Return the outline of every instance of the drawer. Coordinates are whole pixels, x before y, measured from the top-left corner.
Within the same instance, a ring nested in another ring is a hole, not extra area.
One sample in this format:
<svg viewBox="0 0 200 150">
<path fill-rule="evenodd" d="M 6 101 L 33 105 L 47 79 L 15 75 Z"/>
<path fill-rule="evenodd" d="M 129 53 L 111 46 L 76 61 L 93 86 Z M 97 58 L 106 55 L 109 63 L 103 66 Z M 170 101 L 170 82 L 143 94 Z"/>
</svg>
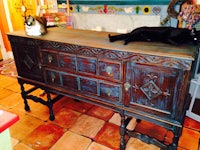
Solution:
<svg viewBox="0 0 200 150">
<path fill-rule="evenodd" d="M 63 53 L 59 53 L 59 63 L 60 67 L 64 69 L 69 70 L 75 71 L 76 69 L 76 56 L 74 55 Z"/>
<path fill-rule="evenodd" d="M 121 69 L 121 63 L 117 63 L 116 61 L 116 63 L 103 61 L 99 61 L 99 75 L 110 78 L 114 79 L 121 80 L 121 74 L 122 76 Z"/>
<path fill-rule="evenodd" d="M 50 84 L 59 85 L 61 85 L 59 72 L 52 70 L 45 70 L 46 78 L 46 82 Z"/>
<path fill-rule="evenodd" d="M 57 52 L 52 51 L 42 50 L 42 63 L 45 65 L 58 66 L 58 63 Z"/>
<path fill-rule="evenodd" d="M 78 56 L 77 59 L 77 71 L 85 73 L 94 74 L 96 74 L 96 66 L 97 62 L 96 58 L 82 57 Z"/>
<path fill-rule="evenodd" d="M 64 87 L 68 89 L 77 91 L 78 89 L 78 78 L 75 76 L 74 75 L 65 73 L 66 74 L 62 74 L 61 76 L 63 84 Z"/>
<path fill-rule="evenodd" d="M 86 78 L 80 78 L 80 91 L 85 93 L 89 93 L 92 94 L 97 95 L 97 88 L 98 84 L 97 80 L 94 80 Z"/>
<path fill-rule="evenodd" d="M 118 85 L 110 83 L 100 82 L 100 97 L 105 99 L 106 101 L 117 102 L 121 103 L 122 99 L 122 89 L 120 85 Z"/>
</svg>

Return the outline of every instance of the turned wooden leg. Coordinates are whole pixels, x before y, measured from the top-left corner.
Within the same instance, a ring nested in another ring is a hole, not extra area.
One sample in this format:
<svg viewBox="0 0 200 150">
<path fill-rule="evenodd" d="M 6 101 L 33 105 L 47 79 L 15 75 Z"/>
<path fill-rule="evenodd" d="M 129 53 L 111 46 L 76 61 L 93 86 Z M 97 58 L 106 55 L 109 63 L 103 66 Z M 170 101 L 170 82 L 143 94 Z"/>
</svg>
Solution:
<svg viewBox="0 0 200 150">
<path fill-rule="evenodd" d="M 182 128 L 176 127 L 175 126 L 173 131 L 174 135 L 173 142 L 171 145 L 169 149 L 172 150 L 176 150 L 178 145 L 179 137 L 180 137 L 182 132 Z"/>
<path fill-rule="evenodd" d="M 44 91 L 47 93 L 47 97 L 48 101 L 47 100 L 47 105 L 49 109 L 49 114 L 50 114 L 49 118 L 52 122 L 55 118 L 53 111 L 53 103 L 51 99 L 50 93 L 48 91 Z"/>
<path fill-rule="evenodd" d="M 19 85 L 20 83 L 21 90 L 21 94 L 24 101 L 24 105 L 25 105 L 24 109 L 27 111 L 30 111 L 30 108 L 28 104 L 27 97 L 26 99 L 27 94 L 23 85 L 24 85 L 24 82 L 19 79 L 18 80 Z"/>
<path fill-rule="evenodd" d="M 121 119 L 120 134 L 121 138 L 120 136 L 120 150 L 125 150 L 125 135 L 126 131 L 125 118 L 124 110 L 121 110 L 120 113 Z"/>
</svg>

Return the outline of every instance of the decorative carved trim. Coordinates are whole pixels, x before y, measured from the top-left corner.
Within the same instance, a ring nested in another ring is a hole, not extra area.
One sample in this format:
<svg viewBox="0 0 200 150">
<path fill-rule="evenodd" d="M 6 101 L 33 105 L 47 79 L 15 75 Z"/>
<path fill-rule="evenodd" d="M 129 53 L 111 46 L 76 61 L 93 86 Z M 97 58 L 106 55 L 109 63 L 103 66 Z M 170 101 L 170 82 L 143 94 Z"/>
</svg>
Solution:
<svg viewBox="0 0 200 150">
<path fill-rule="evenodd" d="M 124 60 L 124 61 L 128 58 L 132 56 L 133 53 L 126 52 L 120 51 L 106 50 L 98 57 L 105 58 L 115 60 L 122 60 L 120 61 Z"/>
<path fill-rule="evenodd" d="M 164 57 L 148 55 L 137 54 L 133 54 L 131 58 L 131 60 L 133 64 L 136 63 L 144 64 L 155 65 L 159 64 L 159 66 L 161 65 L 165 67 L 175 68 L 179 69 L 190 70 L 191 66 L 191 61 L 189 60 L 178 59 L 169 57 Z"/>
<path fill-rule="evenodd" d="M 102 49 L 100 48 L 89 47 L 81 46 L 70 44 L 65 44 L 57 42 L 47 41 L 41 43 L 41 47 L 44 48 L 55 50 L 64 51 L 68 53 L 81 55 L 91 57 L 103 58 L 121 61 L 125 61 L 129 60 L 130 62 L 130 59 L 133 64 L 136 63 L 154 65 L 161 65 L 165 67 L 175 68 L 179 69 L 190 70 L 191 66 L 191 61 L 189 60 L 178 59 L 169 57 L 164 57 L 149 55 L 135 53 L 119 51 Z M 32 40 L 30 41 L 34 41 L 36 40 Z"/>
<path fill-rule="evenodd" d="M 136 84 L 135 84 L 132 86 L 135 92 L 139 89 L 140 89 L 138 85 Z"/>
<path fill-rule="evenodd" d="M 26 54 L 23 61 L 25 65 L 25 67 L 26 65 L 28 69 L 31 70 L 34 65 L 34 60 L 27 54 Z"/>
<path fill-rule="evenodd" d="M 45 41 L 41 43 L 41 48 L 53 50 L 62 51 L 73 54 L 76 54 L 76 52 L 79 47 L 80 46 L 70 44 L 66 44 L 57 42 L 49 41 Z"/>
<path fill-rule="evenodd" d="M 88 47 L 80 46 L 77 51 L 78 56 L 79 55 L 82 55 L 90 57 L 98 57 L 100 53 L 101 54 L 103 51 L 103 49 L 98 48 L 94 48 Z"/>
<path fill-rule="evenodd" d="M 155 84 L 153 80 L 150 80 L 150 81 L 140 87 L 141 91 L 145 94 L 148 99 L 148 100 L 152 100 L 153 98 L 157 97 L 162 94 L 162 92 L 159 87 Z"/>
</svg>

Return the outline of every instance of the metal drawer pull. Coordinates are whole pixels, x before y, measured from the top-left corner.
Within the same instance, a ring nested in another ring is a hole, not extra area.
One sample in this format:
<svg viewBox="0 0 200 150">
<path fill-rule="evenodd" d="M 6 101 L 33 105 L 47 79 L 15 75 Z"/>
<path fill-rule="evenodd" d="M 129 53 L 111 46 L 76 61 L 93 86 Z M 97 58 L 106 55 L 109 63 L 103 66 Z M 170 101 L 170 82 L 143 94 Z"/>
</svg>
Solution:
<svg viewBox="0 0 200 150">
<path fill-rule="evenodd" d="M 108 89 L 107 91 L 107 95 L 110 96 L 111 96 L 112 92 L 112 90 Z"/>
<path fill-rule="evenodd" d="M 56 78 L 54 74 L 52 72 L 51 75 L 51 80 L 53 84 L 55 82 L 55 78 Z"/>
<path fill-rule="evenodd" d="M 42 69 L 42 66 L 40 62 L 38 65 L 39 69 Z"/>
<path fill-rule="evenodd" d="M 48 62 L 51 63 L 53 59 L 51 55 L 48 55 Z"/>
<path fill-rule="evenodd" d="M 126 91 L 128 91 L 131 86 L 129 82 L 128 82 L 124 83 L 125 92 Z"/>
<path fill-rule="evenodd" d="M 108 75 L 110 75 L 112 71 L 112 67 L 111 66 L 107 66 L 106 69 L 106 73 L 107 71 Z"/>
<path fill-rule="evenodd" d="M 170 95 L 168 88 L 165 93 L 164 91 L 163 94 L 165 96 L 171 96 L 171 93 Z"/>
</svg>

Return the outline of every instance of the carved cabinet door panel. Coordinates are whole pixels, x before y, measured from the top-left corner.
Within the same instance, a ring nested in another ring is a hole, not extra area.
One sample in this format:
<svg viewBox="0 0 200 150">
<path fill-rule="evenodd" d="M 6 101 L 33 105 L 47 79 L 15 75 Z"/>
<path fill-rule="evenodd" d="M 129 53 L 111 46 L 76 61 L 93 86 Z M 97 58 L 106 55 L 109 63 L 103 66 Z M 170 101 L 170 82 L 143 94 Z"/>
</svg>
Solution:
<svg viewBox="0 0 200 150">
<path fill-rule="evenodd" d="M 19 76 L 24 77 L 38 81 L 43 81 L 41 64 L 39 58 L 39 50 L 38 45 L 39 45 L 37 40 L 28 39 L 22 38 L 14 38 L 10 37 L 11 44 L 13 49 L 12 49 L 15 59 L 15 61 L 18 73 Z"/>
<path fill-rule="evenodd" d="M 154 115 L 158 115 L 169 118 L 174 118 L 175 116 L 174 112 L 176 112 L 178 108 L 182 106 L 179 100 L 179 98 L 181 91 L 182 87 L 182 83 L 181 79 L 182 77 L 182 73 L 177 69 L 162 67 L 152 66 L 148 65 L 144 65 L 132 63 L 128 63 L 127 67 L 126 82 L 124 85 L 127 97 L 125 101 L 125 105 L 142 111 L 143 112 L 149 113 Z M 179 107 L 177 104 L 180 104 Z"/>
</svg>

